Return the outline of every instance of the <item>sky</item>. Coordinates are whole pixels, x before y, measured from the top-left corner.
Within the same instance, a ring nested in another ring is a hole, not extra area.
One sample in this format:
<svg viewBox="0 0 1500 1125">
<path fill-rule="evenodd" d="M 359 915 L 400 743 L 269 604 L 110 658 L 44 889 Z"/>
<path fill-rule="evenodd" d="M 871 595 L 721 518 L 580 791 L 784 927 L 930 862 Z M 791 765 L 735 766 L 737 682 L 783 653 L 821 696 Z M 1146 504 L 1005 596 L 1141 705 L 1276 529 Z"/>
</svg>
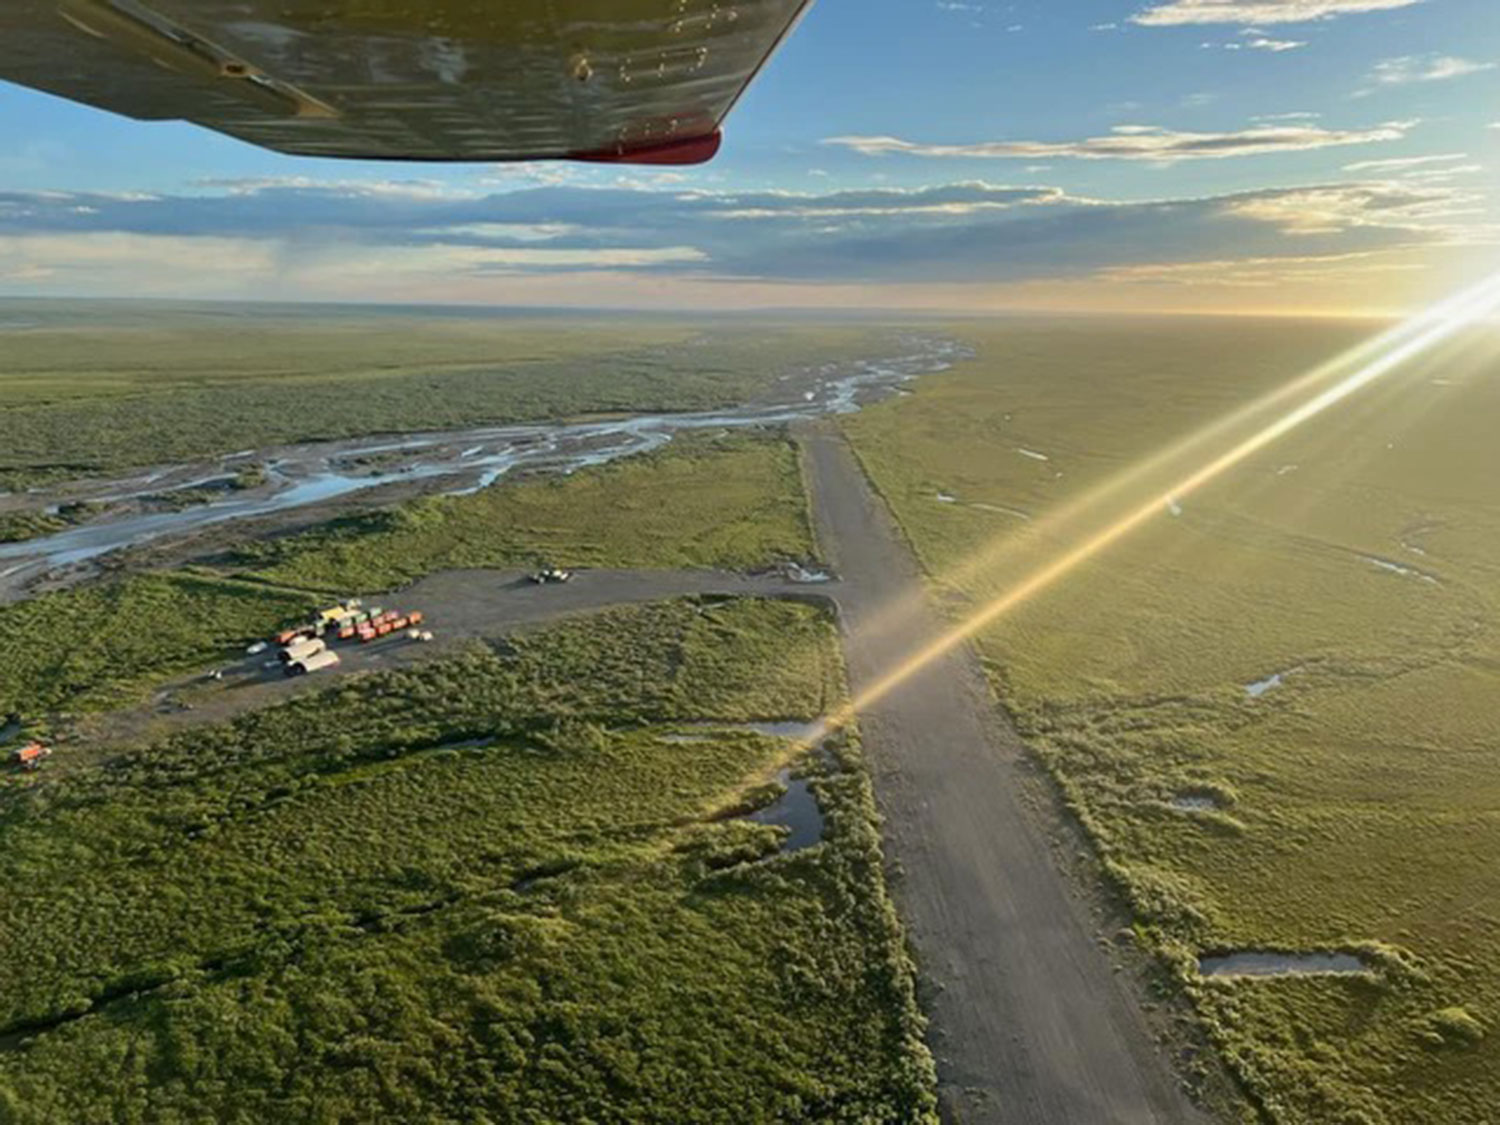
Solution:
<svg viewBox="0 0 1500 1125">
<path fill-rule="evenodd" d="M 657 170 L 569 164 L 433 165 L 334 161 L 280 156 L 185 123 L 139 123 L 0 82 L 0 296 L 109 296 L 685 309 L 846 308 L 971 312 L 1022 310 L 1266 312 L 1384 315 L 1422 306 L 1500 266 L 1500 4 L 1473 0 L 819 0 L 728 120 L 723 153 L 704 168 Z"/>
</svg>

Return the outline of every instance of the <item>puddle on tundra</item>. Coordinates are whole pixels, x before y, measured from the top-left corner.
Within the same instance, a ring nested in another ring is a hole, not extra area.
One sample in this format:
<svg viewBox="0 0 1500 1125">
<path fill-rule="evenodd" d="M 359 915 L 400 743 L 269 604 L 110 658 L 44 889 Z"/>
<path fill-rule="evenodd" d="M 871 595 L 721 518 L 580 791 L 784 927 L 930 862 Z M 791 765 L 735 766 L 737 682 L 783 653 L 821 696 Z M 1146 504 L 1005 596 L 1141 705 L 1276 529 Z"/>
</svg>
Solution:
<svg viewBox="0 0 1500 1125">
<path fill-rule="evenodd" d="M 1361 973 L 1370 971 L 1370 966 L 1357 956 L 1346 953 L 1295 953 L 1260 951 L 1241 951 L 1227 954 L 1201 957 L 1199 961 L 1200 974 L 1207 977 L 1263 976 Z"/>
<path fill-rule="evenodd" d="M 1173 796 L 1168 803 L 1175 809 L 1191 812 L 1199 812 L 1218 811 L 1224 806 L 1217 798 L 1209 794 L 1194 792 L 1185 792 Z"/>
<path fill-rule="evenodd" d="M 1286 677 L 1292 674 L 1291 671 L 1276 673 L 1264 679 L 1245 685 L 1244 689 L 1247 695 L 1252 698 L 1260 698 L 1270 691 L 1283 685 Z"/>
<path fill-rule="evenodd" d="M 722 723 L 712 722 L 679 724 L 689 729 L 657 736 L 660 740 L 675 743 L 699 743 L 711 740 L 715 734 L 735 732 L 750 732 L 777 738 L 797 739 L 811 743 L 817 739 L 821 724 L 801 721 L 767 721 L 743 723 Z"/>
<path fill-rule="evenodd" d="M 1029 522 L 1033 517 L 1021 509 L 986 503 L 974 502 L 969 507 L 992 513 L 1005 515 Z"/>
<path fill-rule="evenodd" d="M 744 819 L 760 824 L 787 828 L 791 832 L 781 848 L 784 853 L 794 853 L 822 842 L 824 829 L 823 815 L 806 779 L 791 778 L 791 769 L 787 768 L 778 772 L 776 780 L 786 786 L 786 793 L 776 801 L 764 808 L 748 814 Z"/>
<path fill-rule="evenodd" d="M 999 505 L 980 502 L 966 502 L 959 497 L 947 492 L 939 492 L 935 494 L 936 502 L 947 505 L 958 505 L 971 509 L 1009 516 L 1025 521 L 1030 521 L 1032 517 L 1021 509 Z"/>
<path fill-rule="evenodd" d="M 737 818 L 760 824 L 788 828 L 790 833 L 781 848 L 783 853 L 795 852 L 821 843 L 824 831 L 824 817 L 806 778 L 792 778 L 792 766 L 779 770 L 775 778 L 787 791 L 772 804 Z M 771 721 L 767 722 L 683 724 L 690 729 L 657 736 L 663 741 L 673 743 L 700 743 L 712 740 L 715 735 L 732 732 L 751 732 L 774 738 L 795 739 L 810 745 L 822 741 L 824 732 L 821 723 L 798 721 Z"/>
<path fill-rule="evenodd" d="M 1417 569 L 1375 556 L 1361 556 L 1363 561 L 1382 570 L 1405 577 L 1415 578 L 1427 583 L 1435 585 L 1439 584 L 1438 579 L 1434 576 Z"/>
<path fill-rule="evenodd" d="M 476 737 L 458 741 L 439 743 L 431 748 L 436 751 L 459 751 L 475 749 L 484 749 L 494 746 L 498 740 L 497 736 Z"/>
<path fill-rule="evenodd" d="M 786 567 L 785 572 L 788 581 L 799 584 L 822 584 L 834 581 L 833 575 L 826 571 L 818 570 L 811 570 L 793 562 Z"/>
</svg>

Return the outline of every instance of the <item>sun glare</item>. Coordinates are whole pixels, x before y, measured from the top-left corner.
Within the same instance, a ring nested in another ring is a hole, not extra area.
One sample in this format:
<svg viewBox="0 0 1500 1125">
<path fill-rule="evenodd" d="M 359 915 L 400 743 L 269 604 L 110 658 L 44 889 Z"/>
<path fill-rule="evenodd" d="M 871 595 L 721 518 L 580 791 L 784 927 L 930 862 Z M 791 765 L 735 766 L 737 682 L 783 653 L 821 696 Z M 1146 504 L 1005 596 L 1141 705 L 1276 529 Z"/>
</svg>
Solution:
<svg viewBox="0 0 1500 1125">
<path fill-rule="evenodd" d="M 1293 380 L 1265 396 L 1213 422 L 1166 449 L 1132 465 L 1044 521 L 1036 530 L 1058 535 L 1068 546 L 883 676 L 823 722 L 826 730 L 838 730 L 900 685 L 1019 606 L 1040 595 L 1082 565 L 1278 440 L 1453 339 L 1458 333 L 1500 314 L 1500 273 L 1437 304 Z M 992 570 L 1002 561 L 1014 540 L 1009 536 L 982 550 L 947 578 L 961 581 Z M 1088 531 L 1079 527 L 1108 518 L 1111 502 L 1144 488 L 1146 495 L 1100 529 Z M 1190 457 L 1190 467 L 1169 474 L 1170 468 Z"/>
</svg>

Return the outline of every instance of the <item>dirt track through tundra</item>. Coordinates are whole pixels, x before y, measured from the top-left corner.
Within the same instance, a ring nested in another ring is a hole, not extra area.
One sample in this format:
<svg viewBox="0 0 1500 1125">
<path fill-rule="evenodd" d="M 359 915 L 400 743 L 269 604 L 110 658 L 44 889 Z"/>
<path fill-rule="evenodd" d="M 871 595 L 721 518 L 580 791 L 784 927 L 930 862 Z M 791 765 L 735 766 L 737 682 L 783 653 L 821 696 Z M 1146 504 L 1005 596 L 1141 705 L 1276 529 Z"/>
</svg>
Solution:
<svg viewBox="0 0 1500 1125">
<path fill-rule="evenodd" d="M 859 720 L 883 816 L 887 854 L 902 872 L 895 889 L 924 976 L 945 1116 L 964 1125 L 1096 1125 L 1200 1121 L 1157 1051 L 1134 999 L 1094 940 L 1082 906 L 1071 899 L 1043 836 L 1023 811 L 1020 794 L 1023 747 L 991 702 L 977 657 L 967 647 L 943 657 L 866 709 Z M 834 592 L 840 606 L 852 690 L 855 696 L 943 631 L 943 619 L 930 602 L 914 559 L 850 451 L 838 437 L 819 431 L 805 440 L 820 542 L 843 580 Z"/>
<path fill-rule="evenodd" d="M 993 704 L 975 654 L 966 649 L 947 655 L 866 710 L 859 720 L 885 822 L 886 853 L 902 872 L 894 888 L 920 961 L 946 1119 L 961 1125 L 1127 1125 L 1204 1120 L 1180 1094 L 1130 992 L 1093 939 L 1083 906 L 1071 899 L 1041 832 L 1025 815 L 1020 798 L 1024 750 Z M 832 598 L 839 607 L 852 690 L 856 695 L 939 633 L 943 624 L 909 550 L 842 439 L 818 430 L 804 439 L 819 540 L 841 580 L 826 586 L 708 571 L 593 571 L 566 586 L 531 587 L 519 572 L 457 571 L 432 575 L 392 598 L 429 611 L 445 642 L 432 646 L 401 644 L 349 651 L 345 671 L 371 670 L 438 656 L 466 638 L 485 637 L 615 605 L 694 595 Z M 197 702 L 187 714 L 116 713 L 106 719 L 113 740 L 165 728 L 217 721 L 323 685 L 319 680 L 256 679 Z"/>
</svg>

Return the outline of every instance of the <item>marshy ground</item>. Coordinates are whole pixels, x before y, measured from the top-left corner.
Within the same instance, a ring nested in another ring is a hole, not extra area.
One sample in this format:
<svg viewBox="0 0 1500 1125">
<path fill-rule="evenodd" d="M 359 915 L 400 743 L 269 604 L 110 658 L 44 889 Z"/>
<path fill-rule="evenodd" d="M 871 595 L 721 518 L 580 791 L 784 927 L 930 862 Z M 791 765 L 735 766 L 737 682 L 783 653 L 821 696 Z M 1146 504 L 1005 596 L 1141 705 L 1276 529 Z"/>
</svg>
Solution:
<svg viewBox="0 0 1500 1125">
<path fill-rule="evenodd" d="M 1128 468 L 1371 332 L 1364 324 L 1188 320 L 750 328 L 643 321 L 561 333 L 554 322 L 215 312 L 196 330 L 178 309 L 133 323 L 118 309 L 88 325 L 61 307 L 31 317 L 0 384 L 14 540 L 142 514 L 44 510 L 147 465 L 221 467 L 235 454 L 316 441 L 358 457 L 337 471 L 377 478 L 408 463 L 365 434 L 455 429 L 437 459 L 459 469 L 268 517 L 223 522 L 91 560 L 1 606 L 0 712 L 62 742 L 45 771 L 0 790 L 7 895 L 0 940 L 15 952 L 0 1031 L 0 1121 L 88 1116 L 106 1093 L 78 1076 L 120 1073 L 120 1119 L 199 1113 L 259 1090 L 253 1112 L 282 1119 L 459 1111 L 473 1088 L 492 1114 L 608 1117 L 613 1107 L 670 1106 L 677 1119 L 755 1118 L 922 1120 L 941 1098 L 968 1121 L 1186 1120 L 1179 1082 L 1225 1119 L 1380 1123 L 1479 1121 L 1500 1098 L 1500 979 L 1493 971 L 1500 644 L 1500 455 L 1488 427 L 1500 404 L 1487 352 L 1450 352 L 1251 460 L 1011 614 L 820 756 L 740 724 L 817 719 L 928 637 L 1064 549 L 1088 523 L 1054 518 Z M 792 372 L 830 381 L 913 333 L 977 352 L 840 424 L 875 492 L 832 434 L 694 426 L 633 457 L 474 490 L 474 428 L 785 401 Z M 327 680 L 252 686 L 242 705 L 201 673 L 240 659 L 248 642 L 336 595 L 389 593 L 429 603 L 440 644 L 370 651 Z M 574 586 L 532 591 L 512 582 L 540 559 L 589 568 Z M 903 907 L 926 983 L 929 1054 L 892 898 Z M 833 563 L 839 581 L 815 587 L 758 573 L 784 562 Z M 871 795 L 880 796 L 894 881 L 888 896 Z M 161 713 L 161 691 L 192 699 L 194 712 Z M 212 412 L 225 402 L 244 417 L 243 438 Z M 699 1076 L 693 1090 L 663 1086 L 673 1068 Z M 186 508 L 235 502 L 223 489 Z"/>
<path fill-rule="evenodd" d="M 1490 424 L 1500 406 L 1493 331 L 1481 329 L 1259 453 L 1203 490 L 1162 504 L 1157 518 L 988 628 L 977 641 L 994 690 L 1098 851 L 1098 875 L 1119 892 L 1139 943 L 1162 959 L 1162 995 L 1186 995 L 1262 1114 L 1280 1122 L 1402 1122 L 1487 1121 L 1500 1097 L 1500 975 L 1496 961 L 1500 781 L 1500 452 Z M 1373 334 L 1369 324 L 1197 320 L 983 326 L 963 334 L 982 358 L 919 384 L 915 394 L 848 420 L 845 428 L 955 617 L 984 605 L 1154 491 L 1112 492 L 1087 518 L 1063 515 L 1143 461 Z M 1198 955 L 1234 951 L 1359 956 L 1366 972 L 1202 978 Z M 1147 479 L 1154 489 L 1200 463 L 1187 456 Z M 979 506 L 1024 510 L 1024 522 Z"/>
</svg>

